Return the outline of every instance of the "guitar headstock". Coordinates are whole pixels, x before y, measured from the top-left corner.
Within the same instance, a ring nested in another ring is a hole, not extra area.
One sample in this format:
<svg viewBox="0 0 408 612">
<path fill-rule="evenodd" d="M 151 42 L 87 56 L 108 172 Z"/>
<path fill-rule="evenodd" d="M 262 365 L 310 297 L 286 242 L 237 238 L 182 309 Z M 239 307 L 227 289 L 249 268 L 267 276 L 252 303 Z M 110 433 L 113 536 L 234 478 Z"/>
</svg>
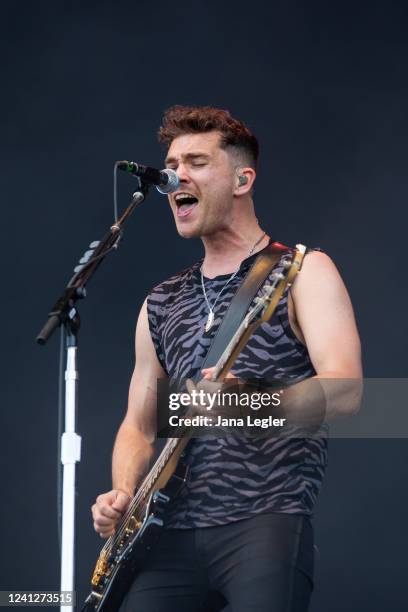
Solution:
<svg viewBox="0 0 408 612">
<path fill-rule="evenodd" d="M 281 271 L 272 273 L 271 277 L 271 281 L 264 285 L 262 289 L 262 294 L 255 298 L 254 305 L 249 311 L 245 319 L 245 326 L 247 327 L 254 322 L 260 324 L 269 320 L 273 313 L 287 286 L 291 285 L 300 269 L 306 249 L 305 245 L 297 244 L 295 253 L 291 259 L 290 255 L 284 256 L 280 262 Z"/>
</svg>

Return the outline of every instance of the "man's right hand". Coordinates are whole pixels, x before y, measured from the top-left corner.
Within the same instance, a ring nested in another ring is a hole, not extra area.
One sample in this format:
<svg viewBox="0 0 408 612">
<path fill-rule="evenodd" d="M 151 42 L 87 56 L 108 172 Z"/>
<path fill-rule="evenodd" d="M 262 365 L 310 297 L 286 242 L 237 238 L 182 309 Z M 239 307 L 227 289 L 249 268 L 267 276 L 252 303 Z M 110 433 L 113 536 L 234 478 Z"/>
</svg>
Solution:
<svg viewBox="0 0 408 612">
<path fill-rule="evenodd" d="M 126 493 L 120 490 L 112 490 L 97 497 L 96 502 L 92 507 L 93 524 L 96 532 L 103 538 L 107 538 L 113 535 L 115 532 L 117 524 L 127 509 L 132 498 Z"/>
</svg>

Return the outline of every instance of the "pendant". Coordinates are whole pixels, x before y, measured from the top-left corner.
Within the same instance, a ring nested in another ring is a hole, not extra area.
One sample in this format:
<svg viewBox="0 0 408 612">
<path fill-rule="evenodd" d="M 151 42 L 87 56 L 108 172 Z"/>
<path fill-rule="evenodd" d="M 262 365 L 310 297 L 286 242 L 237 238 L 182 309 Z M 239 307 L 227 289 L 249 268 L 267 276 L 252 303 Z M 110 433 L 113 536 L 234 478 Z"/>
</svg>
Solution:
<svg viewBox="0 0 408 612">
<path fill-rule="evenodd" d="M 205 325 L 205 332 L 208 332 L 211 328 L 214 322 L 214 313 L 211 309 L 209 312 L 207 321 Z"/>
</svg>

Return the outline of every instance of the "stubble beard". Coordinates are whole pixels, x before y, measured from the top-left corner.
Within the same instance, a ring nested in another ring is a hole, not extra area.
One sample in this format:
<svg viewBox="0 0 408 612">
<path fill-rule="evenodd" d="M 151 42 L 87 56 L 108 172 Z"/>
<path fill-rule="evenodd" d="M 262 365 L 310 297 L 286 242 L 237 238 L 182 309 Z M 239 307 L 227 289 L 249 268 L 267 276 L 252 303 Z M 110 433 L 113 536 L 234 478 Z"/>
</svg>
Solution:
<svg viewBox="0 0 408 612">
<path fill-rule="evenodd" d="M 176 222 L 176 228 L 180 236 L 185 239 L 190 239 L 199 238 L 202 234 L 202 227 L 203 223 L 201 222 L 202 223 L 197 223 L 190 227 L 187 228 L 179 227 Z"/>
</svg>

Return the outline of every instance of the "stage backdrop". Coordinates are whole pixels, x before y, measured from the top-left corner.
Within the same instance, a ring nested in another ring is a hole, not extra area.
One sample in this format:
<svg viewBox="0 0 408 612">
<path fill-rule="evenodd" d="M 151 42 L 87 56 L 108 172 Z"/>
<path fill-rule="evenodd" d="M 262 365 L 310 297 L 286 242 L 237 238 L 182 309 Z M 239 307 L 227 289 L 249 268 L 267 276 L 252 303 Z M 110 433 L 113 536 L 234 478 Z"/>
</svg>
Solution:
<svg viewBox="0 0 408 612">
<path fill-rule="evenodd" d="M 362 339 L 365 374 L 372 377 L 406 377 L 406 206 L 408 191 L 406 172 L 408 131 L 406 4 L 402 2 L 216 2 L 211 0 L 170 3 L 108 1 L 30 3 L 2 3 L 0 50 L 2 65 L 0 108 L 1 133 L 2 291 L 2 538 L 0 589 L 58 589 L 59 569 L 56 505 L 58 333 L 46 347 L 38 347 L 33 340 L 81 254 L 92 240 L 100 238 L 112 222 L 112 167 L 115 160 L 126 158 L 161 168 L 164 159 L 155 135 L 163 110 L 174 103 L 223 106 L 245 121 L 260 139 L 261 159 L 254 197 L 260 224 L 278 241 L 321 247 L 335 260 L 351 294 Z M 79 305 L 83 322 L 80 334 L 79 429 L 84 447 L 78 471 L 77 525 L 77 588 L 79 600 L 84 596 L 101 542 L 92 529 L 90 507 L 97 494 L 110 488 L 110 458 L 114 435 L 126 409 L 127 387 L 134 363 L 134 331 L 137 314 L 149 288 L 202 256 L 201 243 L 178 238 L 165 197 L 153 192 L 128 223 L 120 249 L 105 261 L 88 288 L 88 298 Z M 343 440 L 331 442 L 329 469 L 314 519 L 319 552 L 312 612 L 405 610 L 405 530 L 407 442 L 403 440 Z M 120 207 L 129 201 L 135 182 L 120 176 Z"/>
</svg>

